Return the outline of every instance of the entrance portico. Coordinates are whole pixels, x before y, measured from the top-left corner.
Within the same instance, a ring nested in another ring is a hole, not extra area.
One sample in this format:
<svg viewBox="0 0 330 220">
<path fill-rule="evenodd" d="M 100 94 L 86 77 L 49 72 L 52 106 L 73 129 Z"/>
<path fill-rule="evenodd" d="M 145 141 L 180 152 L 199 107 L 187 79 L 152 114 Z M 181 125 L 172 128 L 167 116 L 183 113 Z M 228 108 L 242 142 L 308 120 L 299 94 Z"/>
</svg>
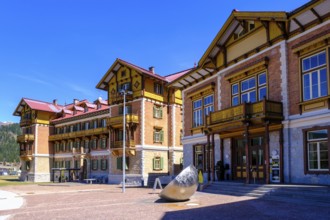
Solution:
<svg viewBox="0 0 330 220">
<path fill-rule="evenodd" d="M 279 146 L 280 167 L 283 167 L 282 151 L 283 153 L 282 128 L 281 120 L 283 120 L 282 107 L 282 103 L 264 99 L 262 101 L 254 103 L 246 103 L 233 107 L 210 113 L 206 118 L 206 124 L 204 132 L 207 134 L 207 139 L 209 148 L 215 148 L 214 135 L 219 133 L 220 139 L 220 160 L 224 162 L 224 139 L 230 139 L 230 161 L 231 165 L 230 170 L 231 176 L 233 180 L 245 180 L 246 183 L 258 182 L 263 183 L 270 183 L 270 140 L 269 136 L 270 132 L 277 131 L 278 135 L 277 139 L 278 141 L 276 145 Z M 209 179 L 214 178 L 213 161 L 211 157 L 207 166 L 211 167 L 209 175 Z M 283 181 L 283 169 L 280 169 L 280 181 Z"/>
</svg>

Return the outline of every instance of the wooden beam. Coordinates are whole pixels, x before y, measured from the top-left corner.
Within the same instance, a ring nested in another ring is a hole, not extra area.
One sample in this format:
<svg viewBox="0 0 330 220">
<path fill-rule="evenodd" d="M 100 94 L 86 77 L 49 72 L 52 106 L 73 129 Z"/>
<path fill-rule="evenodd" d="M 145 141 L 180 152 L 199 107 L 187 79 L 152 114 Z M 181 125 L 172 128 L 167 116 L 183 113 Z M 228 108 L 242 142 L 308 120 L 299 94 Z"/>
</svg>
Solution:
<svg viewBox="0 0 330 220">
<path fill-rule="evenodd" d="M 285 22 L 276 22 L 276 24 L 281 31 L 283 36 L 284 36 L 285 39 L 289 38 L 288 37 L 287 30 L 286 32 Z"/>
<path fill-rule="evenodd" d="M 305 31 L 305 29 L 303 25 L 295 18 L 293 18 L 293 21 L 300 27 L 301 31 L 301 32 Z"/>
<path fill-rule="evenodd" d="M 191 75 L 190 76 L 195 82 L 196 83 L 200 82 L 199 81 Z"/>
<path fill-rule="evenodd" d="M 320 24 L 321 22 L 322 24 L 323 20 L 322 17 L 316 12 L 314 8 L 311 8 L 311 12 L 316 16 Z"/>
<path fill-rule="evenodd" d="M 266 38 L 269 45 L 271 45 L 270 36 L 269 25 L 269 21 L 261 21 L 262 24 L 266 30 Z"/>
</svg>

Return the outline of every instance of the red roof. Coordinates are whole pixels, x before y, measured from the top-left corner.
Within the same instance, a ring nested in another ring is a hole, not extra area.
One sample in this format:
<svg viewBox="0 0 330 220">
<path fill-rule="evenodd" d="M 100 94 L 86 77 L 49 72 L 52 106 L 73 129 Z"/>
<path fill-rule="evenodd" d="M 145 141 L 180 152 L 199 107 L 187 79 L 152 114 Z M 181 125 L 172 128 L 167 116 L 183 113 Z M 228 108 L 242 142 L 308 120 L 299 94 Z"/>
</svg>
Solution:
<svg viewBox="0 0 330 220">
<path fill-rule="evenodd" d="M 194 69 L 195 68 L 189 68 L 191 69 L 184 70 L 167 76 L 165 76 L 165 78 L 167 82 L 171 82 L 175 80 L 181 76 L 185 74 Z"/>
</svg>

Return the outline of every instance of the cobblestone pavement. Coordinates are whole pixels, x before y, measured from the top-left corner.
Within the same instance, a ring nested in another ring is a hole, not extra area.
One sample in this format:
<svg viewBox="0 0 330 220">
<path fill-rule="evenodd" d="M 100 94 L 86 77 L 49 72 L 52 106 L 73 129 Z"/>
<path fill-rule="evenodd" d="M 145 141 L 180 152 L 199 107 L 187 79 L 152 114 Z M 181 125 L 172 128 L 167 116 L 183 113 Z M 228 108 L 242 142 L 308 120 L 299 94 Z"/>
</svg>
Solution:
<svg viewBox="0 0 330 220">
<path fill-rule="evenodd" d="M 268 219 L 329 219 L 330 213 L 330 207 L 317 207 L 287 203 L 263 200 L 245 196 L 243 197 L 218 195 L 200 192 L 196 192 L 190 200 L 185 202 L 177 202 L 171 203 L 161 200 L 158 195 L 159 189 L 155 190 L 148 188 L 126 188 L 126 192 L 122 193 L 121 188 L 117 185 L 79 184 L 64 183 L 62 184 L 48 184 L 0 187 L 0 190 L 16 193 L 18 198 L 23 198 L 23 205 L 17 209 L 0 210 L 0 219 L 92 219 L 199 219 Z M 7 198 L 0 198 L 3 200 Z"/>
</svg>

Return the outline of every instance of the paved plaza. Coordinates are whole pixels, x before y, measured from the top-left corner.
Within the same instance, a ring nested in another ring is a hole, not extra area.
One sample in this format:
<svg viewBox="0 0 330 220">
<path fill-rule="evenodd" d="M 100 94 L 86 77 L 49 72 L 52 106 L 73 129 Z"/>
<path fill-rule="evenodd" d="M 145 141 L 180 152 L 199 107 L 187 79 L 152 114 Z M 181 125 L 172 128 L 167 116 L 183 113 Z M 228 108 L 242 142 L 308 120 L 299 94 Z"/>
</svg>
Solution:
<svg viewBox="0 0 330 220">
<path fill-rule="evenodd" d="M 160 199 L 158 195 L 160 188 L 154 191 L 150 188 L 126 188 L 126 192 L 122 193 L 120 186 L 116 185 L 84 184 L 62 183 L 64 184 L 38 184 L 18 186 L 12 186 L 0 187 L 0 219 L 93 219 L 199 219 L 270 219 L 329 219 L 330 213 L 330 207 L 322 207 L 264 200 L 245 196 L 233 196 L 219 195 L 201 192 L 196 192 L 190 200 L 185 202 L 167 202 Z M 15 204 L 20 207 L 15 209 Z"/>
</svg>

